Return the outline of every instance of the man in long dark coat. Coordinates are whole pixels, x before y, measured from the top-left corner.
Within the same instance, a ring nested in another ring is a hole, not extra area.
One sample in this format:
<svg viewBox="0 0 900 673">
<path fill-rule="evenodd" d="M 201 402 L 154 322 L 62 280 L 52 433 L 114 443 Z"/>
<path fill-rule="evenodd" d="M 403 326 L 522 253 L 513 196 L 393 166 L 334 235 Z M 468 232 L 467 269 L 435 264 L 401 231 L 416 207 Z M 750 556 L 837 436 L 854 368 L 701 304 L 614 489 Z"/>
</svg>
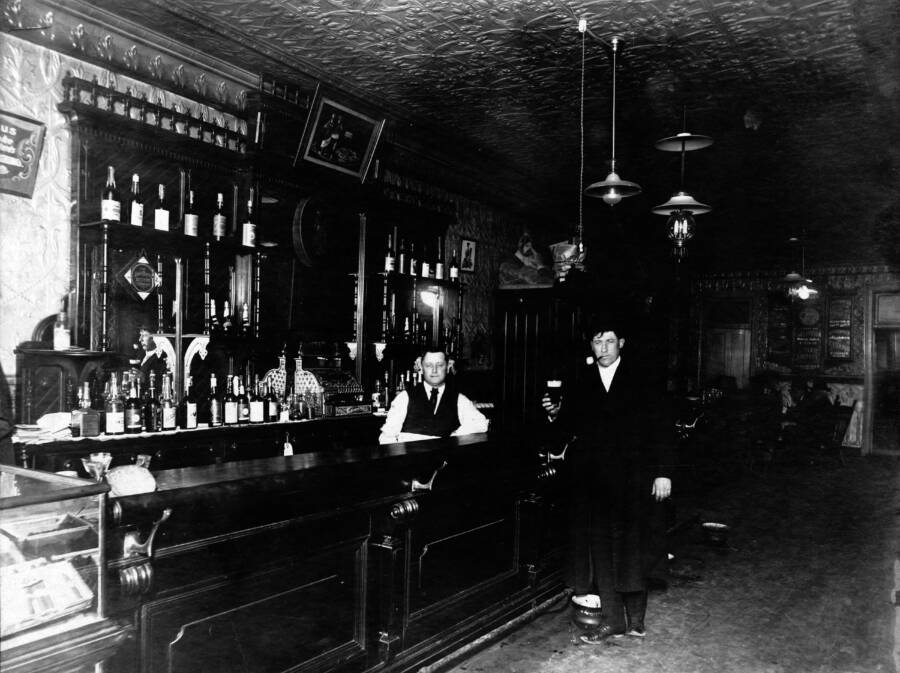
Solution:
<svg viewBox="0 0 900 673">
<path fill-rule="evenodd" d="M 565 461 L 571 489 L 571 577 L 575 601 L 589 594 L 599 594 L 604 622 L 599 628 L 581 639 L 595 644 L 610 636 L 643 636 L 647 594 L 647 574 L 662 552 L 661 529 L 652 525 L 659 503 L 671 495 L 672 431 L 663 398 L 644 381 L 635 358 L 623 357 L 624 328 L 620 322 L 600 319 L 589 328 L 592 359 L 573 385 L 565 386 L 561 403 L 555 406 L 546 396 L 542 403 L 549 416 L 568 437 L 572 437 Z"/>
</svg>

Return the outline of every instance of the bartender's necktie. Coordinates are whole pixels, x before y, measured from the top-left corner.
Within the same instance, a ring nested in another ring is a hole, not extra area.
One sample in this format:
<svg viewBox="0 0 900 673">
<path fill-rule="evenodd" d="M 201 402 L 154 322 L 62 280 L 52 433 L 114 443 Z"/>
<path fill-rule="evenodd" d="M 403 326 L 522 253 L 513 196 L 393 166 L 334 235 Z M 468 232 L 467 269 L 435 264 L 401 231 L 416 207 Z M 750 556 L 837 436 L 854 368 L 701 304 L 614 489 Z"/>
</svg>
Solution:
<svg viewBox="0 0 900 673">
<path fill-rule="evenodd" d="M 429 400 L 432 414 L 435 414 L 438 401 L 438 388 L 432 387 Z"/>
</svg>

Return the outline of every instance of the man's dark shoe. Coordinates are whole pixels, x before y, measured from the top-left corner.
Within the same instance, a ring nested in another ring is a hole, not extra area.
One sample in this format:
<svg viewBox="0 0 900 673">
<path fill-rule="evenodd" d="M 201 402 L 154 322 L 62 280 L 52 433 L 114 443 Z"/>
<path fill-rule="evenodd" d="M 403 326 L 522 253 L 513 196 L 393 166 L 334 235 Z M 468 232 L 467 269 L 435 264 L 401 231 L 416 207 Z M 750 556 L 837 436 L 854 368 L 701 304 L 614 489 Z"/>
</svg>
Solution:
<svg viewBox="0 0 900 673">
<path fill-rule="evenodd" d="M 638 622 L 630 625 L 626 632 L 626 635 L 632 637 L 637 637 L 642 638 L 646 636 L 646 632 L 643 622 Z"/>
<path fill-rule="evenodd" d="M 580 636 L 581 641 L 587 644 L 596 645 L 602 644 L 608 638 L 621 638 L 624 634 L 623 630 L 618 630 L 608 624 L 604 624 L 598 628 L 588 633 Z"/>
</svg>

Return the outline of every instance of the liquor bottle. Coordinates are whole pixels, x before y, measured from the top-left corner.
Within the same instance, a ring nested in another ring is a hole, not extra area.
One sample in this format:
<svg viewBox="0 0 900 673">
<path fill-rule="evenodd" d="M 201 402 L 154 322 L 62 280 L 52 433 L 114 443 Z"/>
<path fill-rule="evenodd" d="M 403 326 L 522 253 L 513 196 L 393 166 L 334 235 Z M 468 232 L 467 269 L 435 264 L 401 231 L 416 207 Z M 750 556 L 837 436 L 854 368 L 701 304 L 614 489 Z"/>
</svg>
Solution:
<svg viewBox="0 0 900 673">
<path fill-rule="evenodd" d="M 159 203 L 154 212 L 154 228 L 163 231 L 169 231 L 170 214 L 166 202 L 165 191 L 165 187 L 161 182 L 158 186 Z"/>
<path fill-rule="evenodd" d="M 415 250 L 415 244 L 411 242 L 410 247 L 408 266 L 408 273 L 412 276 L 416 276 L 418 272 L 418 267 Z"/>
<path fill-rule="evenodd" d="M 231 377 L 231 385 L 224 399 L 224 425 L 237 425 L 239 417 L 238 404 L 238 395 L 239 389 L 237 376 Z"/>
<path fill-rule="evenodd" d="M 451 257 L 449 268 L 449 280 L 454 283 L 458 282 L 459 278 L 459 267 L 456 252 L 455 249 Z"/>
<path fill-rule="evenodd" d="M 210 330 L 213 335 L 220 333 L 221 327 L 218 318 L 215 300 L 214 298 L 210 298 Z"/>
<path fill-rule="evenodd" d="M 183 233 L 188 236 L 198 236 L 199 218 L 194 206 L 194 190 L 188 190 L 188 201 L 185 209 L 184 218 Z"/>
<path fill-rule="evenodd" d="M 250 333 L 250 319 L 249 308 L 247 302 L 243 302 L 241 312 L 240 328 L 240 332 L 242 336 L 248 336 Z"/>
<path fill-rule="evenodd" d="M 187 429 L 195 429 L 198 425 L 198 404 L 193 389 L 193 381 L 192 376 L 188 376 L 187 385 L 187 393 L 183 398 L 180 404 L 181 427 Z"/>
<path fill-rule="evenodd" d="M 387 241 L 387 246 L 384 261 L 384 271 L 388 273 L 395 271 L 396 260 L 392 244 L 392 239 L 390 234 L 388 234 Z"/>
<path fill-rule="evenodd" d="M 140 180 L 139 175 L 135 173 L 132 177 L 131 193 L 129 203 L 129 224 L 136 226 L 143 226 L 144 205 L 140 190 Z"/>
<path fill-rule="evenodd" d="M 420 276 L 423 278 L 429 278 L 433 270 L 433 266 L 428 255 L 428 246 L 423 245 L 423 250 L 422 259 L 420 265 Z"/>
<path fill-rule="evenodd" d="M 223 425 L 223 402 L 217 391 L 217 382 L 215 374 L 210 374 L 210 388 L 208 400 L 209 410 L 209 426 L 214 427 Z"/>
<path fill-rule="evenodd" d="M 397 261 L 397 267 L 396 269 L 398 273 L 403 274 L 407 273 L 407 255 L 405 243 L 405 239 L 401 238 L 400 241 L 399 253 Z"/>
<path fill-rule="evenodd" d="M 278 398 L 271 384 L 268 381 L 264 382 L 265 392 L 266 422 L 277 422 L 280 417 L 280 406 Z"/>
<path fill-rule="evenodd" d="M 157 432 L 161 429 L 160 406 L 156 391 L 156 376 L 155 372 L 150 372 L 149 377 L 149 387 L 144 400 L 143 409 L 143 419 L 146 432 Z"/>
<path fill-rule="evenodd" d="M 231 335 L 233 331 L 233 325 L 231 315 L 230 302 L 224 299 L 223 303 L 222 326 L 222 330 L 225 335 Z"/>
<path fill-rule="evenodd" d="M 119 392 L 116 372 L 112 372 L 110 376 L 109 391 L 105 401 L 104 409 L 105 415 L 105 434 L 114 435 L 124 434 L 125 429 L 124 422 L 124 406 Z"/>
<path fill-rule="evenodd" d="M 238 398 L 237 402 L 238 408 L 238 424 L 246 424 L 250 422 L 250 400 L 246 393 L 245 385 L 242 379 L 236 376 L 235 379 L 238 383 Z"/>
<path fill-rule="evenodd" d="M 212 232 L 213 238 L 217 241 L 221 241 L 227 234 L 227 219 L 224 208 L 223 193 L 217 193 L 217 203 L 213 218 Z"/>
<path fill-rule="evenodd" d="M 376 379 L 374 388 L 371 394 L 372 410 L 374 412 L 379 412 L 383 409 L 381 405 L 382 399 L 382 384 L 380 379 Z"/>
<path fill-rule="evenodd" d="M 445 276 L 445 271 L 443 243 L 443 239 L 440 235 L 437 239 L 437 257 L 434 270 L 436 280 L 443 280 Z"/>
<path fill-rule="evenodd" d="M 142 403 L 138 393 L 137 380 L 133 378 L 130 385 L 130 393 L 129 397 L 126 401 L 124 411 L 124 431 L 128 434 L 136 434 L 141 432 L 143 423 L 142 414 Z"/>
<path fill-rule="evenodd" d="M 115 178 L 115 171 L 113 166 L 108 166 L 107 177 L 106 183 L 101 196 L 101 219 L 107 221 L 119 222 L 121 213 L 121 202 L 119 190 L 117 188 Z"/>
<path fill-rule="evenodd" d="M 251 189 L 251 196 L 247 203 L 247 209 L 246 216 L 242 224 L 241 231 L 241 245 L 248 247 L 256 247 L 256 225 L 253 219 L 253 198 Z"/>
<path fill-rule="evenodd" d="M 249 397 L 249 422 L 252 424 L 262 423 L 266 421 L 266 400 L 259 393 L 259 381 L 257 376 L 251 389 Z"/>
<path fill-rule="evenodd" d="M 60 310 L 54 323 L 53 332 L 53 350 L 68 350 L 71 346 L 71 335 L 70 330 L 67 324 L 67 316 L 65 310 Z"/>
<path fill-rule="evenodd" d="M 162 430 L 172 430 L 177 428 L 177 407 L 173 396 L 172 383 L 172 379 L 170 374 L 164 374 L 162 384 L 161 419 L 161 426 Z"/>
</svg>

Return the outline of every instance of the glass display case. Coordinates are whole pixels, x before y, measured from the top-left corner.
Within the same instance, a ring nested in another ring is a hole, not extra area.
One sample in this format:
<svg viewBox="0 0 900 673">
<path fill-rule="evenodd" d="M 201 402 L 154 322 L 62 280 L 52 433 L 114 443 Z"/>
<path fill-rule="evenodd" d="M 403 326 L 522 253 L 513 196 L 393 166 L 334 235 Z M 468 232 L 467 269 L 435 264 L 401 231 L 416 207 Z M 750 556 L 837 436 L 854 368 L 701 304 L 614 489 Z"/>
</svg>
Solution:
<svg viewBox="0 0 900 673">
<path fill-rule="evenodd" d="M 18 648 L 49 638 L 60 640 L 103 622 L 105 571 L 104 545 L 106 500 L 109 487 L 106 483 L 4 465 L 0 465 L 0 592 L 2 596 L 0 615 L 0 658 Z"/>
</svg>

